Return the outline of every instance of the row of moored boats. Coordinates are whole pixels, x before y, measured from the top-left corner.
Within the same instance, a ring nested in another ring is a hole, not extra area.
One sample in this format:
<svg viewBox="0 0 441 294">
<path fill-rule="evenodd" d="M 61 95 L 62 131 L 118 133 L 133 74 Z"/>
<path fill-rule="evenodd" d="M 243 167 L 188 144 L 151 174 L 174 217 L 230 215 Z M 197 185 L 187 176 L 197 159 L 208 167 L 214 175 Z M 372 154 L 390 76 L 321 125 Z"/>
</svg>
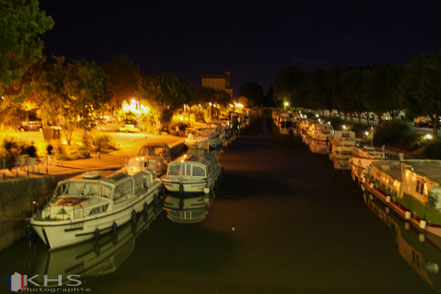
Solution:
<svg viewBox="0 0 441 294">
<path fill-rule="evenodd" d="M 396 156 L 387 154 L 383 148 L 377 148 L 370 146 L 363 146 L 364 142 L 356 138 L 355 133 L 348 130 L 334 130 L 329 122 L 322 121 L 318 116 L 314 119 L 309 119 L 299 113 L 292 113 L 285 111 L 273 111 L 273 122 L 278 126 L 281 134 L 287 134 L 293 130 L 299 134 L 313 153 L 328 154 L 336 169 L 346 169 L 351 171 L 352 179 L 359 184 L 367 197 L 381 201 L 387 207 L 387 211 L 393 210 L 408 223 L 413 225 L 422 234 L 430 234 L 432 238 L 440 238 L 437 242 L 441 242 L 441 160 L 421 159 L 404 159 L 402 153 Z"/>
<path fill-rule="evenodd" d="M 222 172 L 222 168 L 218 161 L 217 151 L 232 142 L 239 130 L 247 121 L 243 115 L 233 114 L 227 119 L 214 121 L 190 130 L 186 139 L 172 144 L 157 141 L 142 146 L 136 156 L 128 158 L 125 167 L 118 171 L 93 171 L 59 182 L 49 202 L 30 219 L 30 226 L 50 249 L 60 248 L 92 239 L 99 239 L 102 234 L 109 232 L 117 232 L 118 228 L 129 222 L 136 223 L 141 216 L 145 220 L 153 220 L 164 209 L 168 211 L 168 217 L 173 221 L 192 222 L 185 218 L 191 217 L 199 221 L 205 218 L 208 206 L 213 200 L 215 191 L 219 184 Z M 173 200 L 173 196 L 166 199 L 166 191 L 179 195 L 178 199 L 198 199 L 199 203 L 196 219 L 193 211 L 181 213 L 175 211 L 183 209 L 182 201 Z M 199 197 L 203 194 L 211 197 Z"/>
</svg>

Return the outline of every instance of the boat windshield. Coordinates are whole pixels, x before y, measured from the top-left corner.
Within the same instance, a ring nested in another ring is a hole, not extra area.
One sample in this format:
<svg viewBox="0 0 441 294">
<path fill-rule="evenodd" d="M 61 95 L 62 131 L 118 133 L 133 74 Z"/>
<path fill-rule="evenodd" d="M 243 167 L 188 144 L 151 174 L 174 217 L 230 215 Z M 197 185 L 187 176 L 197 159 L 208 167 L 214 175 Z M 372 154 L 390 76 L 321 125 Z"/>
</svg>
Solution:
<svg viewBox="0 0 441 294">
<path fill-rule="evenodd" d="M 142 146 L 137 155 L 138 156 L 156 156 L 163 157 L 164 155 L 164 147 L 160 146 Z"/>
<path fill-rule="evenodd" d="M 175 176 L 180 176 L 181 174 L 181 164 L 173 164 L 175 165 L 170 165 L 168 172 L 168 175 Z"/>
<path fill-rule="evenodd" d="M 91 182 L 73 181 L 69 181 L 58 186 L 54 196 L 61 196 L 59 195 L 70 196 L 97 196 L 110 197 L 112 193 L 112 188 L 102 185 L 98 182 Z"/>
</svg>

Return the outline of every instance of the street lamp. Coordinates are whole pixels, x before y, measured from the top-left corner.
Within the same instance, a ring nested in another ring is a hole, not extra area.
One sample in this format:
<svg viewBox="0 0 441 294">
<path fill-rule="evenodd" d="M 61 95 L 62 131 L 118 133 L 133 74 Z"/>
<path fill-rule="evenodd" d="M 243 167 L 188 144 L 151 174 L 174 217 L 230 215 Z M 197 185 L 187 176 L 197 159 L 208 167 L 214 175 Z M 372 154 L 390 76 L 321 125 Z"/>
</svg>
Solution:
<svg viewBox="0 0 441 294">
<path fill-rule="evenodd" d="M 286 107 L 289 107 L 289 102 L 285 101 L 284 104 L 284 109 L 286 109 Z"/>
</svg>

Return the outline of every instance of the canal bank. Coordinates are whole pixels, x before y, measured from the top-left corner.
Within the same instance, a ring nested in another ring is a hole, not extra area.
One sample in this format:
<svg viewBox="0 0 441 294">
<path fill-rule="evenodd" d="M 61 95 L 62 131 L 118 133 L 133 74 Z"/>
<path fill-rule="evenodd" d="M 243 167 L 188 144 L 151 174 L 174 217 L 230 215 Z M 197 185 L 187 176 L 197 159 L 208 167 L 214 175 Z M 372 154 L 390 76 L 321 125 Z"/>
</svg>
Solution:
<svg viewBox="0 0 441 294">
<path fill-rule="evenodd" d="M 58 182 L 69 177 L 76 175 L 78 172 L 73 173 L 47 176 L 35 178 L 23 178 L 4 181 L 0 181 L 0 232 L 1 236 L 0 241 L 0 251 L 11 245 L 16 241 L 25 236 L 26 228 L 27 225 L 25 219 L 32 215 L 33 203 L 40 206 L 47 202 L 47 198 L 52 192 Z"/>
<path fill-rule="evenodd" d="M 123 292 L 144 293 L 434 293 L 433 289 L 400 254 L 396 236 L 365 204 L 360 190 L 352 181 L 348 173 L 333 170 L 332 165 L 327 156 L 313 154 L 294 136 L 278 134 L 265 120 L 260 120 L 251 131 L 241 137 L 219 156 L 225 171 L 224 184 L 220 189 L 206 219 L 199 224 L 178 224 L 170 222 L 163 214 L 132 242 L 124 247 L 116 241 L 113 251 L 96 250 L 95 255 L 103 258 L 99 262 L 93 263 L 79 252 L 70 264 L 54 264 L 54 269 L 59 270 L 61 265 L 72 272 L 80 272 L 84 287 L 92 289 L 91 293 L 119 293 Z M 28 261 L 46 251 L 38 242 L 29 248 L 25 242 L 19 242 L 0 254 L 0 274 L 5 276 L 15 272 L 31 274 L 39 274 L 37 265 L 46 262 L 50 265 L 56 259 L 40 260 L 34 264 Z M 420 260 L 420 268 L 425 266 L 424 260 Z M 58 274 L 70 274 L 64 271 Z"/>
</svg>

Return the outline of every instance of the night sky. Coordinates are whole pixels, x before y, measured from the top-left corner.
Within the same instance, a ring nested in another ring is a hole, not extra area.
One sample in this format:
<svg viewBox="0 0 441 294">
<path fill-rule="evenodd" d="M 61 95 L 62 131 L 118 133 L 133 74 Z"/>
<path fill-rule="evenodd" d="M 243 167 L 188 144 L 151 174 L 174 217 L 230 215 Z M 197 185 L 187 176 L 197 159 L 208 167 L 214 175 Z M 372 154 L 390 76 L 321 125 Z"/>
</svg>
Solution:
<svg viewBox="0 0 441 294">
<path fill-rule="evenodd" d="M 403 65 L 414 57 L 423 53 L 437 53 L 441 48 L 441 1 L 291 1 L 287 2 L 271 1 L 117 1 L 68 1 L 40 0 L 40 5 L 55 21 L 55 27 L 43 37 L 46 43 L 45 54 L 50 55 L 63 55 L 70 59 L 83 57 L 101 63 L 118 54 L 126 54 L 139 65 L 143 72 L 172 72 L 193 83 L 200 83 L 201 73 L 221 73 L 226 69 L 232 70 L 232 84 L 236 94 L 240 86 L 247 81 L 253 81 L 263 85 L 265 92 L 271 84 L 277 71 L 284 66 L 293 65 L 305 70 L 309 70 L 336 65 L 355 66 L 384 63 Z"/>
</svg>

